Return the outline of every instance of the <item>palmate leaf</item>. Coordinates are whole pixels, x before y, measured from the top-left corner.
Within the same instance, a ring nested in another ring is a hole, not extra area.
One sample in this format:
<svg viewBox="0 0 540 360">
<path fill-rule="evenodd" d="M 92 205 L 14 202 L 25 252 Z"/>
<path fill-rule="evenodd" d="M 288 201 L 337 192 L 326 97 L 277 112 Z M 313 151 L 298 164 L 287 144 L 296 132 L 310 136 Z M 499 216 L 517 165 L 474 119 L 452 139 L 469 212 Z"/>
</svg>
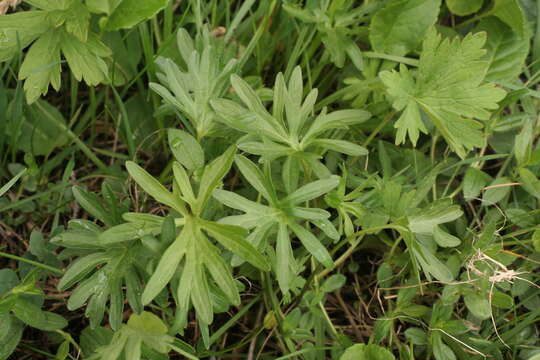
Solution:
<svg viewBox="0 0 540 360">
<path fill-rule="evenodd" d="M 49 30 L 32 45 L 19 70 L 19 78 L 25 80 L 24 87 L 28 103 L 34 102 L 42 95 L 46 94 L 50 83 L 55 90 L 60 89 L 60 74 L 61 70 L 60 45 L 61 32 L 58 30 Z"/>
<path fill-rule="evenodd" d="M 289 175 L 302 163 L 313 170 L 319 178 L 330 177 L 330 172 L 319 160 L 326 151 L 334 151 L 353 156 L 367 155 L 368 151 L 364 147 L 342 139 L 331 139 L 330 130 L 345 129 L 368 120 L 371 114 L 363 110 L 340 110 L 329 113 L 325 109 L 316 116 L 314 109 L 318 93 L 317 89 L 311 89 L 305 97 L 303 93 L 303 83 L 301 67 L 295 67 L 287 84 L 282 73 L 277 74 L 274 86 L 272 112 L 268 111 L 254 89 L 246 81 L 235 75 L 231 76 L 231 83 L 236 93 L 245 106 L 240 105 L 233 101 L 224 99 L 213 100 L 211 103 L 220 120 L 228 126 L 252 136 L 250 140 L 241 140 L 238 146 L 242 150 L 262 157 L 262 160 L 269 161 L 285 157 L 289 167 L 283 173 Z M 289 182 L 290 178 L 284 176 L 286 185 L 289 190 L 294 190 L 294 181 Z"/>
<path fill-rule="evenodd" d="M 149 304 L 170 282 L 173 288 L 177 305 L 175 328 L 179 329 L 187 325 L 187 315 L 192 304 L 195 309 L 200 322 L 204 327 L 212 322 L 215 306 L 215 289 L 221 292 L 228 303 L 236 305 L 240 304 L 240 297 L 230 267 L 222 257 L 220 248 L 211 241 L 209 236 L 237 256 L 262 270 L 268 270 L 269 266 L 266 260 L 246 239 L 247 231 L 242 227 L 214 222 L 201 218 L 212 193 L 219 185 L 234 161 L 235 147 L 230 147 L 226 152 L 203 167 L 198 186 L 192 186 L 191 180 L 183 166 L 177 160 L 173 164 L 174 181 L 172 194 L 161 183 L 132 161 L 126 164 L 129 173 L 142 188 L 157 200 L 179 211 L 184 217 L 174 220 L 173 229 L 183 226 L 177 237 L 174 233 L 172 242 L 163 249 L 157 249 L 163 252 L 142 294 L 142 304 Z M 119 240 L 132 240 L 144 234 L 158 234 L 160 222 L 165 226 L 163 218 L 146 214 L 125 214 L 129 223 L 116 226 L 99 236 L 104 243 L 111 244 Z M 170 146 L 174 148 L 176 139 L 173 135 L 170 139 Z M 193 188 L 198 188 L 196 196 Z"/>
<path fill-rule="evenodd" d="M 302 203 L 318 198 L 338 186 L 340 177 L 334 176 L 306 184 L 282 199 L 277 199 L 276 190 L 272 184 L 255 164 L 245 157 L 237 156 L 236 163 L 242 174 L 253 187 L 257 189 L 267 201 L 268 205 L 257 203 L 232 192 L 219 189 L 214 191 L 213 196 L 219 201 L 227 206 L 244 212 L 244 215 L 230 216 L 220 220 L 223 224 L 237 225 L 254 230 L 248 238 L 253 245 L 265 250 L 270 244 L 264 242 L 271 239 L 264 235 L 272 229 L 276 229 L 274 271 L 282 293 L 288 293 L 298 267 L 293 251 L 291 242 L 290 231 L 296 236 L 304 248 L 318 261 L 325 266 L 330 268 L 333 264 L 333 260 L 325 247 L 315 235 L 299 223 L 308 221 L 333 240 L 339 239 L 339 234 L 332 223 L 328 219 L 331 214 L 322 209 L 301 207 Z M 226 233 L 223 228 L 220 233 Z"/>
<path fill-rule="evenodd" d="M 10 356 L 17 346 L 22 336 L 25 325 L 44 331 L 57 331 L 67 326 L 67 321 L 61 316 L 55 313 L 42 310 L 42 306 L 44 298 L 42 289 L 36 286 L 36 282 L 40 276 L 36 269 L 32 270 L 20 281 L 16 273 L 9 268 L 0 269 L 0 360 L 12 359 Z"/>
<path fill-rule="evenodd" d="M 181 28 L 177 33 L 177 46 L 186 65 L 186 70 L 182 69 L 170 59 L 159 57 L 156 62 L 160 70 L 157 75 L 159 83 L 150 83 L 150 88 L 163 98 L 164 102 L 172 106 L 186 117 L 191 124 L 186 125 L 194 127 L 194 133 L 198 139 L 211 134 L 216 130 L 216 115 L 210 106 L 210 100 L 223 96 L 227 88 L 229 75 L 236 69 L 236 60 L 232 58 L 231 54 L 227 53 L 222 39 L 213 38 L 209 33 L 208 29 L 204 30 L 203 34 L 193 40 L 185 29 Z"/>
<path fill-rule="evenodd" d="M 108 67 L 102 58 L 110 56 L 110 50 L 99 40 L 97 35 L 90 32 L 90 14 L 87 8 L 79 1 L 44 1 L 34 0 L 29 2 L 34 6 L 42 10 L 34 10 L 1 16 L 0 29 L 4 35 L 3 44 L 0 48 L 0 61 L 8 60 L 35 40 L 31 46 L 19 70 L 19 78 L 25 80 L 24 87 L 28 103 L 33 103 L 42 95 L 46 95 L 50 84 L 56 90 L 60 89 L 61 73 L 61 53 L 64 56 L 75 77 L 79 81 L 83 79 L 90 85 L 95 85 L 108 81 Z"/>
<path fill-rule="evenodd" d="M 305 23 L 315 25 L 323 43 L 330 56 L 331 60 L 338 68 L 342 68 L 345 64 L 347 56 L 358 70 L 362 70 L 364 66 L 362 53 L 355 39 L 355 30 L 363 23 L 367 21 L 370 13 L 375 11 L 381 6 L 378 2 L 363 4 L 357 7 L 353 7 L 353 2 L 336 1 L 332 2 L 320 1 L 322 2 L 314 2 L 311 6 L 306 4 L 306 8 L 302 8 L 292 3 L 284 2 L 283 9 L 290 15 Z M 355 28 L 351 29 L 352 24 Z"/>
<path fill-rule="evenodd" d="M 379 74 L 386 87 L 394 108 L 403 112 L 395 125 L 397 129 L 396 144 L 402 144 L 408 136 L 415 146 L 420 132 L 427 133 L 421 114 L 425 113 L 453 150 L 463 159 L 467 150 L 484 145 L 484 139 L 480 130 L 482 126 L 477 120 L 488 120 L 491 111 L 498 108 L 497 102 L 503 99 L 506 91 L 484 81 L 490 63 L 482 59 L 485 53 L 482 48 L 486 41 L 486 33 L 469 34 L 463 39 L 444 39 L 432 28 L 428 33 L 424 42 L 417 72 L 414 74 L 401 64 L 400 71 L 384 71 Z"/>
<path fill-rule="evenodd" d="M 50 30 L 50 24 L 46 11 L 28 11 L 26 12 L 19 12 L 12 14 L 5 14 L 0 17 L 1 40 L 2 44 L 0 47 L 0 61 L 5 61 L 10 59 L 41 35 Z"/>
<path fill-rule="evenodd" d="M 168 329 L 165 323 L 157 316 L 149 312 L 142 312 L 140 315 L 136 314 L 131 315 L 127 323 L 122 325 L 120 329 L 116 331 L 110 340 L 109 344 L 100 346 L 94 350 L 96 351 L 87 359 L 92 360 L 114 360 L 118 359 L 135 360 L 154 358 L 146 354 L 149 349 L 156 353 L 162 354 L 166 354 L 173 350 L 187 358 L 196 360 L 198 358 L 173 345 L 175 338 L 167 334 Z"/>
<path fill-rule="evenodd" d="M 113 329 L 117 329 L 121 326 L 124 302 L 126 298 L 132 309 L 137 313 L 143 310 L 139 297 L 142 290 L 142 275 L 144 271 L 140 265 L 148 261 L 150 253 L 139 242 L 129 247 L 117 246 L 101 242 L 99 237 L 103 230 L 96 226 L 92 228 L 78 225 L 78 223 L 70 223 L 71 228 L 51 240 L 73 251 L 80 252 L 81 256 L 71 264 L 57 286 L 62 292 L 78 283 L 80 284 L 73 290 L 68 301 L 68 309 L 73 310 L 81 307 L 87 302 L 86 314 L 90 319 L 91 328 L 98 326 L 102 319 L 109 300 L 108 312 L 110 325 Z"/>
</svg>

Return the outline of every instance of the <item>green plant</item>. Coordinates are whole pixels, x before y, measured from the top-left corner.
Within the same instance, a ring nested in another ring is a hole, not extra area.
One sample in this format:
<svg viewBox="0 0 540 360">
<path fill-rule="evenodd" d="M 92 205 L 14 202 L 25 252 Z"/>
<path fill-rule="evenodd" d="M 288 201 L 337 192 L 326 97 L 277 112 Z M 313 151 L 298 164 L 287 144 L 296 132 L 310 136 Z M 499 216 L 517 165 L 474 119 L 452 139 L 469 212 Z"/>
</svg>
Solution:
<svg viewBox="0 0 540 360">
<path fill-rule="evenodd" d="M 67 326 L 67 321 L 61 316 L 52 312 L 42 310 L 44 295 L 43 290 L 35 284 L 38 280 L 40 276 L 39 271 L 31 271 L 20 281 L 16 273 L 10 269 L 1 269 L 0 274 L 1 285 L 0 292 L 0 318 L 2 325 L 0 328 L 0 339 L 3 345 L 0 351 L 0 359 L 7 359 L 11 354 L 20 341 L 25 325 L 44 331 L 52 331 L 59 330 Z"/>
<path fill-rule="evenodd" d="M 97 18 L 96 14 L 106 14 L 98 19 L 102 31 L 115 30 L 132 27 L 141 21 L 151 17 L 168 3 L 162 0 L 148 2 L 144 7 L 131 0 L 111 1 L 88 1 L 84 3 L 80 0 L 63 0 L 59 1 L 39 0 L 24 1 L 35 9 L 2 16 L 0 26 L 4 43 L 0 52 L 0 61 L 7 61 L 19 54 L 21 50 L 31 45 L 20 67 L 18 77 L 25 82 L 24 87 L 28 103 L 33 103 L 42 95 L 46 95 L 50 84 L 58 92 L 61 84 L 61 54 L 65 59 L 77 81 L 83 80 L 90 86 L 111 82 L 114 72 L 110 72 L 108 62 L 113 63 L 111 50 L 100 39 L 101 33 L 94 31 L 90 21 Z"/>
<path fill-rule="evenodd" d="M 332 137 L 331 133 L 365 121 L 369 118 L 369 113 L 362 110 L 342 110 L 329 113 L 324 109 L 318 116 L 314 116 L 314 108 L 318 92 L 315 88 L 303 99 L 302 70 L 297 67 L 293 72 L 287 88 L 282 73 L 277 75 L 273 93 L 272 115 L 267 111 L 261 100 L 250 86 L 240 78 L 233 75 L 230 81 L 236 93 L 247 107 L 247 109 L 230 100 L 220 99 L 212 102 L 212 106 L 227 125 L 249 135 L 239 141 L 239 148 L 251 154 L 260 155 L 263 162 L 286 157 L 283 179 L 288 191 L 293 191 L 297 187 L 301 169 L 304 169 L 305 176 L 309 179 L 312 171 L 318 178 L 326 178 L 330 176 L 330 172 L 319 160 L 326 151 L 335 151 L 352 156 L 362 156 L 368 153 L 366 149 L 352 142 Z"/>
<path fill-rule="evenodd" d="M 317 360 L 332 359 L 537 360 L 540 355 L 539 329 L 540 201 L 539 95 L 540 15 L 537 2 L 526 0 L 371 0 L 165 1 L 104 0 L 0 1 L 0 32 L 0 151 L 0 245 L 0 358 L 118 360 L 223 359 L 227 358 Z M 50 84 L 59 92 L 46 92 Z"/>
<path fill-rule="evenodd" d="M 190 157 L 191 153 L 182 153 L 179 162 L 173 162 L 174 180 L 173 193 L 169 191 L 141 167 L 132 162 L 126 164 L 129 173 L 144 190 L 158 201 L 168 206 L 181 215 L 180 219 L 173 221 L 174 228 L 168 231 L 176 232 L 176 225 L 181 225 L 182 229 L 163 253 L 161 258 L 147 284 L 142 295 L 141 301 L 145 305 L 149 303 L 172 281 L 177 292 L 175 297 L 177 305 L 176 327 L 182 328 L 186 326 L 188 311 L 191 303 L 196 310 L 201 325 L 206 326 L 213 321 L 213 304 L 211 294 L 216 292 L 233 305 L 238 305 L 240 301 L 238 290 L 229 268 L 219 255 L 219 249 L 209 240 L 209 236 L 241 258 L 264 270 L 268 270 L 268 262 L 245 240 L 246 232 L 242 227 L 211 221 L 206 218 L 212 193 L 228 171 L 233 161 L 235 149 L 231 147 L 225 153 L 202 168 L 196 196 L 189 176 L 182 164 Z M 100 235 L 102 242 L 106 245 L 127 239 L 117 237 L 117 232 L 125 229 L 121 227 L 114 227 Z M 200 152 L 197 142 L 191 142 L 197 146 L 188 150 L 194 153 Z M 143 224 L 147 223 L 146 217 L 140 214 Z M 171 147 L 175 141 L 173 136 Z M 178 273 L 179 265 L 182 270 Z"/>
</svg>

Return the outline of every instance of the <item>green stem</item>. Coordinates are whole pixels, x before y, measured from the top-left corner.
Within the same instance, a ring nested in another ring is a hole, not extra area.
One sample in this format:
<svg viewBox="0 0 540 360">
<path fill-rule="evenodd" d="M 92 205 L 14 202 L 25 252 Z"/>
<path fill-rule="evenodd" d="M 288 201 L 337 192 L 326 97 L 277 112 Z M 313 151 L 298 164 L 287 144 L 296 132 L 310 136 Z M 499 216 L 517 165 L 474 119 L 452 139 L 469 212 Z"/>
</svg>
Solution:
<svg viewBox="0 0 540 360">
<path fill-rule="evenodd" d="M 63 274 L 63 271 L 57 268 L 34 261 L 14 255 L 3 252 L 0 252 L 0 256 L 11 259 L 20 261 L 48 270 L 59 274 Z"/>
<path fill-rule="evenodd" d="M 170 348 L 178 353 L 183 356 L 189 359 L 194 360 L 200 360 L 197 357 L 183 350 L 176 346 L 171 344 L 172 345 L 169 345 Z"/>
<path fill-rule="evenodd" d="M 45 196 L 52 192 L 53 192 L 59 189 L 64 188 L 71 185 L 71 183 L 65 183 L 67 184 L 62 183 L 52 187 L 47 190 L 31 196 L 27 197 L 24 199 L 13 202 L 6 205 L 2 207 L 0 207 L 0 213 L 17 207 L 28 202 L 30 202 L 34 200 Z"/>
<path fill-rule="evenodd" d="M 63 131 L 77 146 L 100 170 L 104 172 L 109 172 L 108 168 L 88 147 L 84 142 L 80 140 L 78 136 L 77 136 L 63 123 L 58 121 L 54 116 L 50 116 L 48 111 L 45 109 L 41 109 L 51 121 L 55 123 L 59 129 Z M 43 107 L 38 101 L 34 104 L 39 107 Z"/>
<path fill-rule="evenodd" d="M 367 147 L 375 137 L 393 117 L 396 113 L 397 112 L 392 111 L 385 117 L 373 131 L 362 145 L 362 146 Z"/>
<path fill-rule="evenodd" d="M 419 65 L 419 60 L 405 57 L 397 56 L 382 53 L 366 51 L 361 53 L 368 58 L 370 58 L 383 59 L 405 64 L 412 66 L 418 67 Z"/>
</svg>

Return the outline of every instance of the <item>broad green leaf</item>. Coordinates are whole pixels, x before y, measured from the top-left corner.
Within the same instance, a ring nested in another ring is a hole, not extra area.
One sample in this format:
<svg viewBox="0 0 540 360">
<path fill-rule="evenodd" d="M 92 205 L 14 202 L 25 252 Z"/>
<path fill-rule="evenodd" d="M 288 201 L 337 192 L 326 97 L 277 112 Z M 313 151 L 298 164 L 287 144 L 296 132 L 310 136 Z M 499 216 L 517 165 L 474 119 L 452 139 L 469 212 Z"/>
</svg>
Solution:
<svg viewBox="0 0 540 360">
<path fill-rule="evenodd" d="M 521 130 L 519 134 L 515 136 L 514 145 L 514 154 L 518 163 L 518 165 L 523 166 L 528 164 L 532 156 L 533 132 L 533 121 L 526 121 Z"/>
<path fill-rule="evenodd" d="M 457 359 L 452 349 L 442 341 L 441 335 L 440 333 L 436 333 L 432 335 L 432 342 L 433 354 L 436 360 L 457 360 Z"/>
<path fill-rule="evenodd" d="M 422 210 L 419 214 L 410 216 L 408 217 L 409 221 L 409 227 L 413 233 L 427 233 L 432 234 L 437 225 L 449 222 L 461 217 L 463 213 L 459 206 L 455 205 L 451 205 L 445 201 L 431 204 L 428 208 Z"/>
<path fill-rule="evenodd" d="M 523 189 L 524 189 L 530 194 L 536 198 L 540 200 L 540 181 L 536 175 L 532 172 L 526 168 L 519 168 L 519 174 Z"/>
<path fill-rule="evenodd" d="M 504 22 L 514 30 L 520 37 L 525 37 L 528 30 L 528 25 L 527 20 L 524 13 L 518 0 L 494 0 L 493 6 L 489 12 L 490 15 L 494 15 Z"/>
<path fill-rule="evenodd" d="M 90 11 L 91 11 L 95 13 L 104 13 L 108 15 L 110 15 L 123 0 L 86 0 L 86 5 Z"/>
<path fill-rule="evenodd" d="M 341 355 L 340 360 L 395 360 L 394 355 L 388 350 L 378 345 L 374 344 L 355 344 L 346 349 L 342 356 Z"/>
<path fill-rule="evenodd" d="M 420 111 L 425 113 L 453 150 L 462 158 L 466 156 L 466 151 L 484 145 L 484 138 L 479 129 L 483 126 L 475 120 L 488 120 L 491 111 L 498 108 L 497 102 L 504 98 L 505 91 L 489 83 L 484 83 L 484 78 L 490 64 L 482 59 L 485 53 L 482 47 L 486 41 L 486 32 L 469 34 L 464 38 L 444 39 L 432 28 L 427 34 L 420 57 L 418 70 L 415 77 L 402 64 L 398 73 L 394 70 L 381 72 L 380 77 L 386 87 L 395 109 L 403 112 L 395 124 L 397 129 L 396 144 L 402 144 L 408 135 L 414 146 L 418 139 L 420 131 L 428 133 L 422 122 Z"/>
<path fill-rule="evenodd" d="M 197 259 L 193 256 L 193 252 L 187 254 L 182 273 L 178 284 L 177 295 L 177 304 L 175 326 L 180 327 L 185 327 L 187 324 L 187 318 L 191 302 L 191 293 L 193 285 L 193 280 L 195 273 L 195 268 L 197 265 Z M 193 230 L 189 234 L 194 237 L 196 236 Z"/>
<path fill-rule="evenodd" d="M 473 167 L 469 167 L 466 171 L 463 180 L 463 194 L 466 200 L 472 200 L 470 199 L 478 198 L 483 188 L 491 181 L 491 177 L 489 175 L 478 169 Z"/>
<path fill-rule="evenodd" d="M 483 4 L 484 0 L 445 0 L 447 6 L 452 13 L 461 16 L 466 16 L 474 13 L 481 9 Z"/>
<path fill-rule="evenodd" d="M 464 300 L 465 304 L 474 316 L 481 320 L 489 319 L 492 313 L 490 304 L 488 298 L 489 294 L 482 295 L 474 293 L 464 295 Z"/>
<path fill-rule="evenodd" d="M 236 226 L 200 220 L 201 227 L 226 248 L 243 259 L 262 270 L 268 270 L 269 266 L 267 260 L 249 243 L 245 239 L 246 231 L 242 228 Z"/>
<path fill-rule="evenodd" d="M 189 170 L 195 170 L 204 166 L 205 161 L 204 152 L 201 146 L 193 136 L 184 131 L 176 129 L 168 129 L 168 140 L 169 146 L 174 156 L 183 166 Z"/>
<path fill-rule="evenodd" d="M 491 295 L 491 301 L 493 306 L 496 307 L 506 309 L 511 309 L 514 305 L 514 298 L 511 296 L 501 292 L 494 290 Z"/>
<path fill-rule="evenodd" d="M 44 10 L 67 10 L 74 1 L 75 0 L 59 0 L 55 1 L 45 0 L 24 0 L 31 5 Z"/>
<path fill-rule="evenodd" d="M 299 239 L 304 247 L 323 265 L 328 268 L 333 265 L 333 261 L 331 257 L 326 248 L 322 245 L 317 237 L 303 227 L 293 222 L 288 223 L 288 225 L 293 231 Z"/>
<path fill-rule="evenodd" d="M 500 177 L 491 182 L 488 189 L 486 189 L 482 197 L 482 201 L 484 206 L 490 206 L 504 199 L 511 189 L 510 183 L 513 182 L 509 178 L 505 177 Z"/>
<path fill-rule="evenodd" d="M 0 359 L 7 360 L 18 345 L 23 333 L 24 327 L 23 323 L 21 321 L 7 313 L 0 315 L 0 342 L 2 345 L 0 348 Z"/>
<path fill-rule="evenodd" d="M 151 302 L 165 287 L 169 282 L 175 273 L 180 262 L 186 251 L 185 246 L 186 246 L 185 241 L 191 241 L 184 238 L 192 235 L 191 225 L 187 225 L 185 227 L 177 238 L 167 249 L 163 254 L 155 270 L 149 280 L 143 292 L 141 300 L 144 306 Z"/>
<path fill-rule="evenodd" d="M 50 30 L 40 37 L 30 48 L 19 70 L 19 79 L 25 80 L 24 87 L 28 104 L 35 102 L 41 95 L 45 95 L 48 92 L 49 84 L 57 91 L 60 87 L 61 78 L 60 80 L 61 63 L 60 56 L 61 34 L 58 30 Z"/>
<path fill-rule="evenodd" d="M 141 167 L 132 161 L 128 161 L 125 165 L 129 173 L 142 189 L 156 200 L 173 208 L 181 213 L 185 214 L 186 212 L 183 204 L 181 200 L 174 197 L 174 195 L 167 190 L 161 183 L 149 174 Z"/>
<path fill-rule="evenodd" d="M 288 86 L 286 90 L 286 95 L 284 101 L 287 122 L 290 133 L 294 136 L 297 136 L 307 117 L 313 112 L 313 108 L 317 98 L 318 90 L 316 89 L 311 90 L 302 104 L 303 94 L 303 81 L 301 67 L 297 66 L 293 71 L 290 77 Z"/>
<path fill-rule="evenodd" d="M 440 226 L 434 226 L 433 236 L 437 244 L 442 247 L 453 247 L 457 246 L 461 244 L 461 240 L 455 236 L 452 235 L 443 230 Z"/>
<path fill-rule="evenodd" d="M 401 0 L 399 1 L 391 2 L 386 6 L 378 11 L 373 17 L 371 21 L 369 37 L 372 46 L 375 51 L 395 55 L 402 56 L 416 49 L 429 27 L 435 23 L 437 19 L 441 2 L 440 0 Z"/>
<path fill-rule="evenodd" d="M 451 282 L 454 278 L 453 274 L 447 266 L 443 263 L 433 254 L 426 248 L 421 244 L 417 242 L 413 244 L 408 244 L 408 246 L 411 246 L 413 255 L 420 264 L 425 273 L 428 275 L 428 280 L 430 275 L 440 281 L 445 282 Z"/>
<path fill-rule="evenodd" d="M 19 284 L 19 280 L 16 274 L 13 270 L 6 268 L 0 270 L 0 296 L 4 295 Z"/>
<path fill-rule="evenodd" d="M 127 323 L 127 325 L 135 329 L 141 330 L 147 332 L 163 335 L 168 332 L 167 326 L 165 324 L 160 318 L 153 314 L 144 310 L 140 315 L 134 314 L 131 315 Z"/>
<path fill-rule="evenodd" d="M 143 2 L 136 0 L 123 0 L 116 7 L 107 20 L 105 24 L 105 29 L 109 31 L 130 28 L 142 21 L 151 18 L 164 8 L 167 4 L 169 0 L 147 0 Z"/>
<path fill-rule="evenodd" d="M 308 201 L 319 197 L 327 193 L 337 187 L 341 178 L 335 175 L 329 178 L 315 181 L 301 187 L 286 197 L 283 201 L 292 204 L 296 204 Z"/>
<path fill-rule="evenodd" d="M 427 343 L 427 336 L 426 332 L 422 329 L 415 327 L 411 327 L 404 331 L 405 336 L 412 344 L 417 345 L 426 345 Z"/>
<path fill-rule="evenodd" d="M 122 214 L 122 218 L 126 221 L 131 222 L 145 222 L 157 224 L 162 224 L 163 220 L 163 217 L 145 213 L 126 212 Z M 178 218 L 177 221 L 181 221 Z"/>
<path fill-rule="evenodd" d="M 529 43 L 528 39 L 512 31 L 510 27 L 495 17 L 489 17 L 483 19 L 474 30 L 479 32 L 484 31 L 487 33 L 487 40 L 485 46 L 487 51 L 486 58 L 490 63 L 486 75 L 486 80 L 495 82 L 500 81 L 511 81 L 517 77 L 523 70 L 529 50 Z"/>
<path fill-rule="evenodd" d="M 110 296 L 109 297 L 109 314 L 108 318 L 112 329 L 119 329 L 122 323 L 124 310 L 124 304 L 123 281 L 123 277 L 118 274 L 115 275 L 109 283 Z"/>
<path fill-rule="evenodd" d="M 137 274 L 133 271 L 126 271 L 125 274 L 126 294 L 126 298 L 130 306 L 137 315 L 143 310 L 143 306 L 141 300 L 141 295 L 143 291 L 141 282 Z"/>
<path fill-rule="evenodd" d="M 70 230 L 61 233 L 58 235 L 51 239 L 51 243 L 60 245 L 65 247 L 81 249 L 92 249 L 101 248 L 101 245 L 98 240 L 97 235 L 100 233 L 95 233 L 91 231 L 85 230 Z"/>
<path fill-rule="evenodd" d="M 122 359 L 140 359 L 142 354 L 149 354 L 147 350 L 151 349 L 159 353 L 164 354 L 170 351 L 170 346 L 175 339 L 167 334 L 168 330 L 164 322 L 154 314 L 148 312 L 144 312 L 140 314 L 132 314 L 127 324 L 122 326 L 114 335 L 108 345 L 98 347 L 95 351 L 93 355 L 88 358 L 90 360 L 118 360 L 123 353 Z M 197 359 L 189 354 L 181 354 L 191 359 Z M 162 358 L 154 353 L 151 358 Z M 141 346 L 144 344 L 148 347 L 146 349 Z"/>
<path fill-rule="evenodd" d="M 55 331 L 64 328 L 69 323 L 61 316 L 54 313 L 43 311 L 36 305 L 24 299 L 19 298 L 12 310 L 14 315 L 20 320 L 26 324 L 38 329 L 45 331 Z"/>
<path fill-rule="evenodd" d="M 52 32 L 47 13 L 46 11 L 22 11 L 11 14 L 3 14 L 0 18 L 0 37 L 2 45 L 0 47 L 0 62 L 6 61 L 18 54 L 33 41 L 48 31 Z M 30 59 L 36 61 L 41 59 Z"/>
<path fill-rule="evenodd" d="M 327 293 L 335 291 L 339 289 L 345 285 L 347 280 L 346 276 L 342 274 L 334 274 L 325 280 L 321 286 L 321 290 Z"/>
</svg>

